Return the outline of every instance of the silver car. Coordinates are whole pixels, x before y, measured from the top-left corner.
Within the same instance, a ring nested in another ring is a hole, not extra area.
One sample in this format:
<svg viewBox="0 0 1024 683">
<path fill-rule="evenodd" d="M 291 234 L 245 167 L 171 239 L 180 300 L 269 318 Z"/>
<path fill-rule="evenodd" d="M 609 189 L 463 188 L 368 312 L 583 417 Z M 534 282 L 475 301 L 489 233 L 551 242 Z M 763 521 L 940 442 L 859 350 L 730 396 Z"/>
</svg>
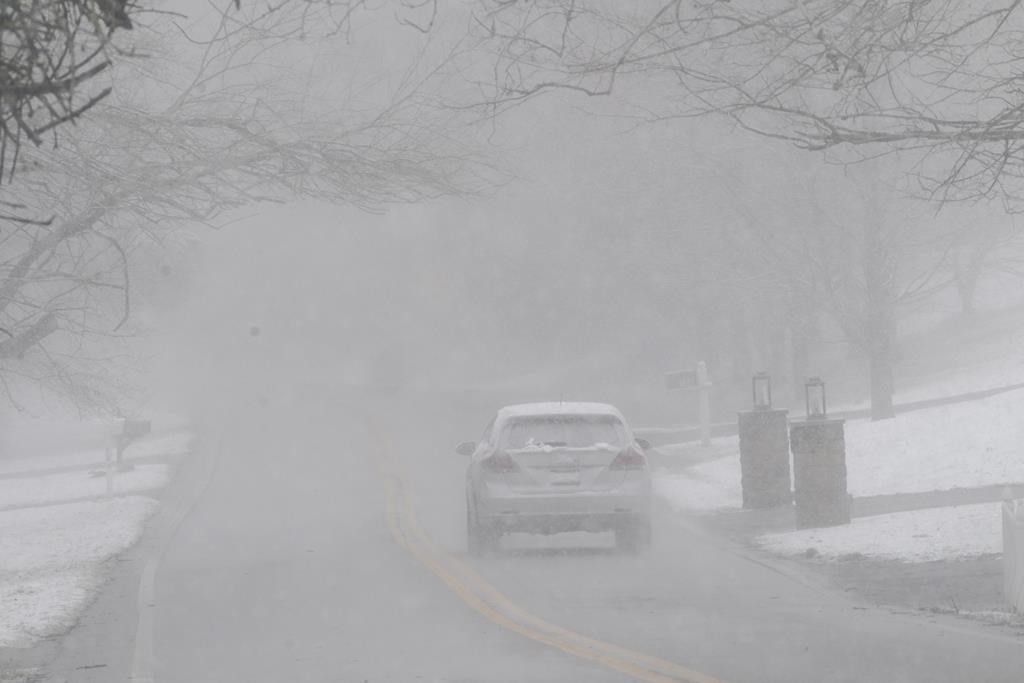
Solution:
<svg viewBox="0 0 1024 683">
<path fill-rule="evenodd" d="M 497 548 L 501 535 L 512 532 L 551 534 L 566 531 L 614 531 L 617 547 L 636 552 L 649 546 L 651 538 L 651 483 L 645 450 L 649 444 L 635 437 L 620 412 L 611 405 L 596 403 L 536 403 L 502 407 L 477 442 L 460 443 L 456 451 L 471 458 L 466 475 L 467 519 L 467 543 L 470 553 L 479 554 Z"/>
</svg>

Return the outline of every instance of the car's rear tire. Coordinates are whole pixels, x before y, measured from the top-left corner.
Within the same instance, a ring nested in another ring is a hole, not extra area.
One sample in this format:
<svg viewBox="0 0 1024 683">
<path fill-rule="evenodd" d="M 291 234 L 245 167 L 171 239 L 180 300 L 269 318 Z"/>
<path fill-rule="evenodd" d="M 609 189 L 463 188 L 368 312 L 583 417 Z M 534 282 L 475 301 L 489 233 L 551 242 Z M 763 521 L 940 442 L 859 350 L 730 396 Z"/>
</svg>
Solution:
<svg viewBox="0 0 1024 683">
<path fill-rule="evenodd" d="M 615 534 L 616 547 L 621 550 L 635 554 L 643 553 L 650 548 L 652 541 L 652 533 L 650 517 L 644 517 L 625 524 L 616 529 Z"/>
<path fill-rule="evenodd" d="M 500 536 L 492 526 L 480 523 L 473 512 L 471 507 L 467 503 L 467 549 L 470 555 L 478 557 L 495 552 L 498 548 Z"/>
</svg>

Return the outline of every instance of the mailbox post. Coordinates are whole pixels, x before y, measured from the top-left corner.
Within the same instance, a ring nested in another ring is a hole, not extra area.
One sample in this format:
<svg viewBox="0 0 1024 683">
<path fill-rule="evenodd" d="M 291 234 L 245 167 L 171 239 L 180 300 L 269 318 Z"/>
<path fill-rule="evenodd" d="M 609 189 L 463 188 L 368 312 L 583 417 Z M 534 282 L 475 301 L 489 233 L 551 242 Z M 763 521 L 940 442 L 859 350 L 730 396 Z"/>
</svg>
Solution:
<svg viewBox="0 0 1024 683">
<path fill-rule="evenodd" d="M 789 454 L 788 411 L 772 409 L 770 375 L 761 371 L 752 380 L 753 410 L 738 413 L 743 508 L 759 509 L 790 505 L 792 501 Z"/>
<path fill-rule="evenodd" d="M 124 469 L 123 460 L 123 454 L 125 449 L 134 441 L 150 433 L 151 429 L 151 422 L 147 420 L 121 419 L 121 428 L 115 437 L 116 455 L 116 461 L 118 470 Z"/>
<path fill-rule="evenodd" d="M 666 378 L 666 386 L 669 391 L 681 389 L 695 389 L 697 394 L 700 443 L 703 447 L 711 444 L 711 425 L 710 392 L 712 385 L 706 363 L 700 360 L 693 370 L 687 370 L 669 373 Z"/>
<path fill-rule="evenodd" d="M 105 473 L 104 471 L 106 494 L 109 496 L 113 495 L 114 489 L 114 472 L 115 462 L 112 448 L 108 445 L 105 449 Z"/>
<path fill-rule="evenodd" d="M 700 441 L 702 446 L 709 446 L 711 443 L 711 434 L 710 421 L 711 417 L 710 398 L 710 393 L 712 385 L 710 380 L 707 366 L 704 361 L 699 361 L 696 367 L 699 417 L 700 425 Z"/>
<path fill-rule="evenodd" d="M 807 419 L 801 422 L 794 422 L 790 428 L 790 442 L 793 455 L 795 506 L 797 528 L 809 528 L 842 525 L 850 522 L 850 503 L 847 491 L 847 474 L 845 456 L 844 419 L 828 419 L 824 383 L 818 378 L 811 378 L 805 385 L 807 404 Z"/>
</svg>

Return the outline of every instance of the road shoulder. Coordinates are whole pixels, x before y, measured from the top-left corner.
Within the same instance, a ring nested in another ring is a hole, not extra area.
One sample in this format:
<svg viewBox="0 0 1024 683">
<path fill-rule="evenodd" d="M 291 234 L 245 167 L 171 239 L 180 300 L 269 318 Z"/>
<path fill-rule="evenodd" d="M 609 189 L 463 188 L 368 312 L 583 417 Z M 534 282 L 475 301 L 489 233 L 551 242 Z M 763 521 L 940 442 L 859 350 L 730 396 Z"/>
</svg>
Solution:
<svg viewBox="0 0 1024 683">
<path fill-rule="evenodd" d="M 182 518 L 188 513 L 209 477 L 215 462 L 215 444 L 200 436 L 195 441 L 190 453 L 177 464 L 169 484 L 158 496 L 160 507 L 149 521 L 139 542 L 108 564 L 108 577 L 102 588 L 71 630 L 27 651 L 24 655 L 26 663 L 41 670 L 39 680 L 49 683 L 98 683 L 116 680 L 133 680 L 137 628 L 141 611 L 152 605 L 140 605 L 140 582 L 148 564 L 157 559 Z"/>
</svg>

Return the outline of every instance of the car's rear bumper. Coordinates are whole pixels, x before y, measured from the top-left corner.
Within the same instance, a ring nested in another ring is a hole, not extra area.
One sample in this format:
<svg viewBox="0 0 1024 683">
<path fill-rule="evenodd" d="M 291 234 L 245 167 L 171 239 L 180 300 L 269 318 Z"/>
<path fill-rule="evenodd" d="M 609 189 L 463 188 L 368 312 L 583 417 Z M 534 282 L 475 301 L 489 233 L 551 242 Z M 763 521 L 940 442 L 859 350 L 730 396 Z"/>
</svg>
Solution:
<svg viewBox="0 0 1024 683">
<path fill-rule="evenodd" d="M 551 534 L 575 531 L 600 532 L 628 528 L 647 518 L 647 513 L 624 513 L 574 515 L 570 514 L 538 514 L 526 515 L 511 513 L 488 517 L 489 521 L 499 531 L 508 533 L 519 532 L 538 534 Z"/>
<path fill-rule="evenodd" d="M 585 491 L 551 494 L 523 494 L 513 492 L 503 487 L 487 487 L 487 494 L 477 497 L 477 515 L 481 522 L 491 524 L 504 531 L 521 531 L 533 533 L 555 533 L 574 530 L 593 531 L 615 530 L 649 517 L 651 505 L 650 489 L 648 482 L 636 482 L 615 491 Z"/>
</svg>

